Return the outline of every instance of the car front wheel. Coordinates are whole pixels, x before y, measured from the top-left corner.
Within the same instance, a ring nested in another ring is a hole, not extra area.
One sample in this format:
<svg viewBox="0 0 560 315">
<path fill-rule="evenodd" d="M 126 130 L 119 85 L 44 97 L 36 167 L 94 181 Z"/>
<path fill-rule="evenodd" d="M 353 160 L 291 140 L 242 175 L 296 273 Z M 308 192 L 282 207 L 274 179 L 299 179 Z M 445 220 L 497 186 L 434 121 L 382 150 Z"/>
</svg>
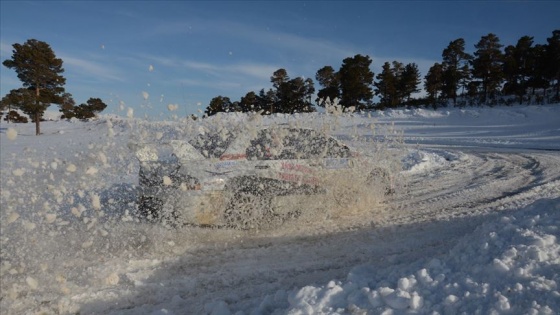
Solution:
<svg viewBox="0 0 560 315">
<path fill-rule="evenodd" d="M 252 193 L 244 192 L 238 192 L 233 194 L 227 207 L 225 213 L 225 218 L 226 224 L 230 227 L 241 229 L 255 229 L 267 226 L 269 222 L 273 219 L 274 215 L 270 205 L 270 198 Z"/>
</svg>

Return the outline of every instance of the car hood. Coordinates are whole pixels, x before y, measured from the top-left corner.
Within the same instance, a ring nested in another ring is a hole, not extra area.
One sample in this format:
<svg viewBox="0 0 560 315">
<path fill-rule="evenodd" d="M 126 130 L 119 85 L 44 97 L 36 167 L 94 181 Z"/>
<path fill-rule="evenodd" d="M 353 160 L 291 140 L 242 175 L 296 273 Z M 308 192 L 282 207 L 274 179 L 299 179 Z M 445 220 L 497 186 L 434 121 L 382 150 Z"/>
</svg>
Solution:
<svg viewBox="0 0 560 315">
<path fill-rule="evenodd" d="M 205 158 L 199 151 L 186 141 L 176 140 L 172 140 L 168 142 L 158 143 L 138 143 L 132 142 L 128 144 L 128 148 L 135 153 L 136 158 L 141 162 L 169 161 L 178 160 L 204 160 Z"/>
</svg>

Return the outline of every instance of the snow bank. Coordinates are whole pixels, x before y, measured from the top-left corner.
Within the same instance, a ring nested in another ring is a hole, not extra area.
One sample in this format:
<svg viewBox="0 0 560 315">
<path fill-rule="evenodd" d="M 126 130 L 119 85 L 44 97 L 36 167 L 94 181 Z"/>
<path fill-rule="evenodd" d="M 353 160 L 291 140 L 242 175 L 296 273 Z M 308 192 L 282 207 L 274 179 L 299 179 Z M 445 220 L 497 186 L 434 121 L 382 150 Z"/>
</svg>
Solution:
<svg viewBox="0 0 560 315">
<path fill-rule="evenodd" d="M 272 296 L 267 296 L 258 308 L 262 311 L 276 309 L 277 313 L 294 314 L 336 314 L 351 313 L 398 314 L 402 313 L 423 314 L 556 314 L 560 311 L 560 199 L 540 201 L 526 208 L 502 217 L 498 217 L 482 225 L 473 233 L 462 238 L 456 246 L 446 255 L 379 270 L 367 265 L 354 267 L 345 281 L 333 281 L 321 286 L 311 285 L 289 292 L 286 300 L 279 301 L 278 297 L 287 295 L 283 290 Z M 282 309 L 282 304 L 289 306 Z"/>
<path fill-rule="evenodd" d="M 431 169 L 447 167 L 453 164 L 453 163 L 462 161 L 468 158 L 463 154 L 450 152 L 443 150 L 410 150 L 402 159 L 402 168 L 404 174 L 411 174 L 420 173 Z"/>
</svg>

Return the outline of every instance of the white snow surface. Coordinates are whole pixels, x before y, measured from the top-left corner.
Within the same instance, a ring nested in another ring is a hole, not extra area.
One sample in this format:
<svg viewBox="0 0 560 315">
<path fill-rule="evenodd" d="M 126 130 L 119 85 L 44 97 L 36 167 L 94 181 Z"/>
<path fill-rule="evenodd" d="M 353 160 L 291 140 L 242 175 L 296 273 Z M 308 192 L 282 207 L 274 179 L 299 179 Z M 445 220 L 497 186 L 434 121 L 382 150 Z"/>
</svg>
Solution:
<svg viewBox="0 0 560 315">
<path fill-rule="evenodd" d="M 427 314 L 560 314 L 560 104 L 541 106 L 519 106 L 487 108 L 404 109 L 358 114 L 329 115 L 322 113 L 263 117 L 240 114 L 224 114 L 195 121 L 190 119 L 161 122 L 134 119 L 132 112 L 127 118 L 104 116 L 94 121 L 46 121 L 41 124 L 43 135 L 35 136 L 34 124 L 0 124 L 1 189 L 0 194 L 0 314 Z M 176 229 L 135 219 L 138 163 L 127 147 L 128 142 L 188 138 L 203 130 L 234 127 L 249 124 L 290 124 L 323 129 L 367 154 L 382 154 L 399 162 L 396 193 L 381 202 L 356 209 L 335 208 L 305 215 L 274 230 L 250 231 L 188 227 Z"/>
</svg>

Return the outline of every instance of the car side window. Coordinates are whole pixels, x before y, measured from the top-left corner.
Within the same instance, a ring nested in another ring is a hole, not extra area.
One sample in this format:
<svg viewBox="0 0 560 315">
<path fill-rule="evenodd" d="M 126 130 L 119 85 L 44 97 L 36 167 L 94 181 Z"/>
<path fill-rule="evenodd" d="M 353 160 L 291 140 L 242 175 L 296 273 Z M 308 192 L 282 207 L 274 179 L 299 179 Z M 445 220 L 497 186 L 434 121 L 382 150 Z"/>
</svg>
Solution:
<svg viewBox="0 0 560 315">
<path fill-rule="evenodd" d="M 302 159 L 323 158 L 341 158 L 350 156 L 350 152 L 349 148 L 339 143 L 336 139 L 328 137 L 310 129 L 264 129 L 259 132 L 257 136 L 246 150 L 247 159 L 252 160 Z"/>
<path fill-rule="evenodd" d="M 196 137 L 188 142 L 201 153 L 204 157 L 209 158 L 217 158 L 221 156 L 227 149 L 233 140 L 233 134 L 229 132 L 225 131 L 224 132 L 200 134 Z"/>
<path fill-rule="evenodd" d="M 259 131 L 254 139 L 250 141 L 250 145 L 246 150 L 246 155 L 248 160 L 269 160 L 277 158 L 271 151 L 273 140 L 271 135 L 268 129 L 264 129 Z"/>
<path fill-rule="evenodd" d="M 342 144 L 335 139 L 331 138 L 328 138 L 327 149 L 326 157 L 329 158 L 346 158 L 351 156 L 351 154 L 350 149 L 346 146 Z"/>
</svg>

